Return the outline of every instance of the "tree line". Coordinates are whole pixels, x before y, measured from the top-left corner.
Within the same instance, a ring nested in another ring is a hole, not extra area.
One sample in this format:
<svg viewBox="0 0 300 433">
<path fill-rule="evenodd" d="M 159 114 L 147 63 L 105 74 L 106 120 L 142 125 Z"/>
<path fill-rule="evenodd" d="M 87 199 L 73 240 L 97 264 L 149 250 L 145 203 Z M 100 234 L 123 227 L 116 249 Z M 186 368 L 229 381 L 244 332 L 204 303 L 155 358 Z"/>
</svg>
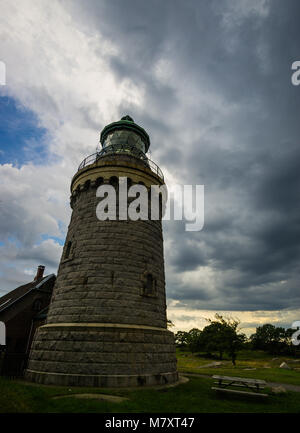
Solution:
<svg viewBox="0 0 300 433">
<path fill-rule="evenodd" d="M 256 332 L 249 337 L 240 331 L 239 326 L 240 322 L 238 319 L 226 318 L 218 314 L 216 314 L 214 319 L 207 319 L 208 325 L 201 330 L 194 328 L 189 331 L 178 331 L 175 335 L 175 342 L 178 347 L 187 349 L 193 353 L 200 352 L 205 353 L 207 357 L 213 357 L 213 353 L 218 353 L 219 360 L 222 360 L 225 352 L 230 358 L 234 366 L 238 351 L 242 349 L 258 350 L 262 350 L 273 355 L 295 355 L 298 346 L 292 344 L 292 336 L 295 331 L 294 329 L 286 329 L 282 327 L 276 327 L 271 324 L 265 324 L 256 328 Z"/>
</svg>

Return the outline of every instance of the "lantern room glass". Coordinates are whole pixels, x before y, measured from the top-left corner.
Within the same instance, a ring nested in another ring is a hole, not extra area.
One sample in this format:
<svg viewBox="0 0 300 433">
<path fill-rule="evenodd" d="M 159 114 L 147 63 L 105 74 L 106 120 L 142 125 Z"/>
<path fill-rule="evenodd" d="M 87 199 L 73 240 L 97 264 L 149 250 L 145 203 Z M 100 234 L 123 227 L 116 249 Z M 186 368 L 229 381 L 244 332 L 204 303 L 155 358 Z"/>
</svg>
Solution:
<svg viewBox="0 0 300 433">
<path fill-rule="evenodd" d="M 108 134 L 103 144 L 103 148 L 111 145 L 124 144 L 129 144 L 131 147 L 132 145 L 136 147 L 144 153 L 145 153 L 145 144 L 142 139 L 139 135 L 132 131 L 126 130 L 116 130 L 109 134 Z"/>
</svg>

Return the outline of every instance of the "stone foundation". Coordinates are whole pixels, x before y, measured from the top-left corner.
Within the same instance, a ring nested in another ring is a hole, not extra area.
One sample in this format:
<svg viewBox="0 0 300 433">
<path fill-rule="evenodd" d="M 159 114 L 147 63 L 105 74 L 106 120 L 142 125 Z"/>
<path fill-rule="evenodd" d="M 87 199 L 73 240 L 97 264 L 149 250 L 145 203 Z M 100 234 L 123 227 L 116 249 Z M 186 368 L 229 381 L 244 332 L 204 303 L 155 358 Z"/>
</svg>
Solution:
<svg viewBox="0 0 300 433">
<path fill-rule="evenodd" d="M 38 329 L 30 355 L 29 365 L 24 378 L 38 383 L 69 386 L 125 387 L 159 385 L 176 382 L 179 378 L 176 369 L 176 358 L 173 332 L 163 329 L 131 325 L 105 324 L 50 324 Z"/>
</svg>

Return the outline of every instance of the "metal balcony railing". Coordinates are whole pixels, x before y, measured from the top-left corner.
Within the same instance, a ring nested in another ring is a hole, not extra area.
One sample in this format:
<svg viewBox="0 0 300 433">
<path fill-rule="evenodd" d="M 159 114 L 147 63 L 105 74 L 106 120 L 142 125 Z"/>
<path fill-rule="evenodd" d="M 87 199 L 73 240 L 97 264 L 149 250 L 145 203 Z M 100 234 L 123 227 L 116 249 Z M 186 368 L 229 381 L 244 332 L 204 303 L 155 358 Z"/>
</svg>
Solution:
<svg viewBox="0 0 300 433">
<path fill-rule="evenodd" d="M 122 144 L 114 144 L 104 148 L 100 151 L 86 157 L 81 163 L 78 168 L 78 171 L 89 165 L 93 164 L 99 160 L 99 159 L 109 155 L 113 159 L 118 159 L 118 156 L 122 154 L 132 157 L 138 160 L 143 163 L 149 169 L 163 180 L 165 179 L 162 172 L 158 165 L 151 160 L 147 158 L 145 154 L 134 145 Z"/>
</svg>

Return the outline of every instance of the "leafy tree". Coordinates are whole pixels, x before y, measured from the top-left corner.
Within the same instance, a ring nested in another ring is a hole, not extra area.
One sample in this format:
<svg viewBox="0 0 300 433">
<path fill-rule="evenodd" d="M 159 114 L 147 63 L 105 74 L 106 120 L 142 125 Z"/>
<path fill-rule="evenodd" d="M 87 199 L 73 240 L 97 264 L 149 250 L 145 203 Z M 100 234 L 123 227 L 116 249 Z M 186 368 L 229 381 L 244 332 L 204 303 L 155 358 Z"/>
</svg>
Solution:
<svg viewBox="0 0 300 433">
<path fill-rule="evenodd" d="M 221 324 L 217 323 L 211 323 L 210 325 L 206 326 L 203 330 L 201 334 L 200 342 L 200 346 L 209 356 L 213 352 L 219 352 L 219 359 L 222 360 L 223 358 L 223 354 L 226 348 L 226 342 L 224 336 L 224 329 Z"/>
<path fill-rule="evenodd" d="M 201 342 L 201 337 L 202 331 L 201 331 L 197 328 L 193 328 L 188 332 L 187 341 L 188 346 L 192 353 L 194 353 L 201 350 L 201 345 L 200 340 Z"/>
<path fill-rule="evenodd" d="M 198 328 L 194 328 L 187 332 L 185 331 L 178 331 L 175 335 L 175 342 L 177 346 L 181 347 L 185 347 L 189 349 L 192 353 L 194 353 L 200 350 L 199 342 L 200 334 L 201 336 L 201 332 Z"/>
<path fill-rule="evenodd" d="M 188 339 L 189 333 L 185 331 L 178 331 L 175 335 L 175 342 L 177 346 L 182 347 L 187 347 L 188 345 Z"/>
<path fill-rule="evenodd" d="M 254 349 L 258 349 L 266 351 L 272 354 L 279 354 L 284 353 L 293 352 L 291 341 L 291 337 L 294 330 L 286 329 L 282 327 L 276 327 L 271 324 L 265 324 L 261 326 L 256 328 L 256 332 L 250 336 L 250 340 Z"/>
<path fill-rule="evenodd" d="M 234 366 L 237 355 L 237 351 L 241 349 L 244 341 L 246 340 L 246 336 L 243 334 L 238 334 L 238 329 L 239 321 L 231 318 L 222 318 L 224 317 L 216 313 L 215 320 L 207 319 L 210 324 L 203 329 L 200 339 L 200 346 L 208 353 L 215 351 L 219 352 L 219 358 L 222 359 L 224 352 L 228 353 L 232 360 Z"/>
</svg>

